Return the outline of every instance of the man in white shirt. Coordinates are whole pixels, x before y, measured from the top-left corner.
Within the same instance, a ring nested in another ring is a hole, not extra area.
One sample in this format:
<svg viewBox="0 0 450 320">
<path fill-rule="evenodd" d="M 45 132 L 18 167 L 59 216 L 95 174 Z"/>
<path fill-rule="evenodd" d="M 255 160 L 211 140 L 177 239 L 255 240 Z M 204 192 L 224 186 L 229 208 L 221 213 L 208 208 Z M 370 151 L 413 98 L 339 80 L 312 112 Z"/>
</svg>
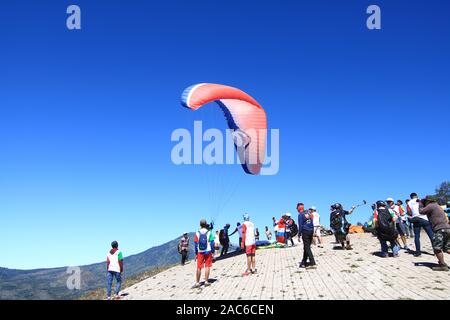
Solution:
<svg viewBox="0 0 450 320">
<path fill-rule="evenodd" d="M 321 233 L 320 216 L 316 209 L 316 207 L 312 206 L 309 210 L 309 211 L 313 218 L 314 231 L 313 236 L 313 244 L 315 245 L 317 244 L 319 248 L 323 248 L 322 241 Z M 317 238 L 317 243 L 316 241 Z"/>
<path fill-rule="evenodd" d="M 410 197 L 411 199 L 408 204 L 410 208 L 412 213 L 412 217 L 409 221 L 413 223 L 414 228 L 415 246 L 416 253 L 413 255 L 417 257 L 421 256 L 421 247 L 420 238 L 421 228 L 423 228 L 427 234 L 432 243 L 433 233 L 431 225 L 426 215 L 421 215 L 419 211 L 419 206 L 420 202 L 417 193 L 411 193 Z"/>
<path fill-rule="evenodd" d="M 395 216 L 395 221 L 396 229 L 402 241 L 404 246 L 403 249 L 409 251 L 409 250 L 406 239 L 406 225 L 402 219 L 401 217 L 400 206 L 396 205 L 393 198 L 387 198 L 386 201 L 389 210 L 392 211 Z M 398 238 L 396 242 L 400 245 L 398 240 Z"/>
<path fill-rule="evenodd" d="M 245 248 L 247 259 L 247 269 L 243 276 L 247 276 L 247 275 L 256 273 L 255 260 L 256 247 L 255 230 L 254 224 L 251 222 L 248 214 L 244 214 L 244 222 L 242 228 L 242 241 L 240 245 L 243 251 Z"/>
</svg>

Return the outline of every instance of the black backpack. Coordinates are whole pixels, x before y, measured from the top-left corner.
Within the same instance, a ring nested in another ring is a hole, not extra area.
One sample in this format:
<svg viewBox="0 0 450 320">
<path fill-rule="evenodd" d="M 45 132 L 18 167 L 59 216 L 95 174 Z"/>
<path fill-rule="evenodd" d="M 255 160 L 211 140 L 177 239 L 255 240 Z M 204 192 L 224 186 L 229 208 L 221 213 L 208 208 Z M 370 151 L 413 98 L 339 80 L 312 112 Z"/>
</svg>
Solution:
<svg viewBox="0 0 450 320">
<path fill-rule="evenodd" d="M 224 245 L 227 241 L 227 237 L 226 239 L 224 229 L 221 229 L 219 233 L 219 241 L 221 245 Z"/>
<path fill-rule="evenodd" d="M 332 218 L 330 222 L 330 226 L 333 231 L 337 231 L 341 230 L 343 225 L 341 212 L 339 211 L 334 211 L 336 212 L 332 212 Z"/>
<path fill-rule="evenodd" d="M 377 209 L 378 216 L 376 229 L 378 237 L 382 240 L 387 241 L 393 241 L 397 239 L 398 235 L 398 233 L 392 220 L 392 217 L 388 209 Z"/>
<path fill-rule="evenodd" d="M 294 221 L 293 223 L 290 227 L 291 232 L 291 236 L 293 239 L 296 235 L 297 237 L 298 231 L 298 227 L 295 223 Z"/>
</svg>

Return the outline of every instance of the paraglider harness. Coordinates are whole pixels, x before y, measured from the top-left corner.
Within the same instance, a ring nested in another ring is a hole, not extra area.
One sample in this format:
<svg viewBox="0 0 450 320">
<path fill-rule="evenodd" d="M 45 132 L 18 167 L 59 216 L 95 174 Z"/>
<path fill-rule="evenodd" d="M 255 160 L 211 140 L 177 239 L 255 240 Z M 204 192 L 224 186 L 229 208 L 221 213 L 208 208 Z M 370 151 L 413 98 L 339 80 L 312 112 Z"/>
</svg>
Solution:
<svg viewBox="0 0 450 320">
<path fill-rule="evenodd" d="M 389 241 L 395 241 L 398 237 L 398 232 L 395 226 L 395 222 L 392 221 L 392 217 L 389 209 L 383 209 L 377 208 L 376 211 L 378 216 L 375 228 L 377 235 L 380 240 Z"/>
<path fill-rule="evenodd" d="M 332 212 L 332 218 L 330 224 L 332 231 L 336 234 L 342 236 L 346 236 L 349 232 L 349 231 L 351 224 L 347 221 L 345 212 L 343 209 L 339 209 Z"/>
</svg>

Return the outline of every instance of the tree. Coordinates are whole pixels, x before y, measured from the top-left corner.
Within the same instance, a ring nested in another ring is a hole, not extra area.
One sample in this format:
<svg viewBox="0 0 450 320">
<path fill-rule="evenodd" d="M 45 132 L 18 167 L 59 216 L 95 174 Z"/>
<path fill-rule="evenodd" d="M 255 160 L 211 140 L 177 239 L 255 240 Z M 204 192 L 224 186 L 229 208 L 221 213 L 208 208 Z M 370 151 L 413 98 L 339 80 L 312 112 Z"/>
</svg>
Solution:
<svg viewBox="0 0 450 320">
<path fill-rule="evenodd" d="M 435 196 L 438 200 L 443 201 L 446 203 L 449 201 L 450 201 L 450 181 L 444 181 L 446 182 L 442 182 L 439 187 L 435 189 L 436 194 L 435 195 Z"/>
</svg>

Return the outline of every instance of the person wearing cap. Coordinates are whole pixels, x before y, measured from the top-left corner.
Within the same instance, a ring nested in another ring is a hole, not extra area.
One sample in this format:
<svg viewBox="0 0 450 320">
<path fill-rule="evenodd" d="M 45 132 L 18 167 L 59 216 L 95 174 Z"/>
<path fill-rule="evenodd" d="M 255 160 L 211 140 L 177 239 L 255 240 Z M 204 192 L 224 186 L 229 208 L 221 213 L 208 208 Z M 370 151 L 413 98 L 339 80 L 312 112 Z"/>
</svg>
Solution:
<svg viewBox="0 0 450 320">
<path fill-rule="evenodd" d="M 247 258 L 247 270 L 241 275 L 245 276 L 256 273 L 256 263 L 255 259 L 256 249 L 255 228 L 253 223 L 251 222 L 248 214 L 244 214 L 243 218 L 244 222 L 242 226 L 242 241 L 240 245 L 242 250 L 246 249 L 245 250 Z"/>
<path fill-rule="evenodd" d="M 313 244 L 318 246 L 319 248 L 323 248 L 322 244 L 321 229 L 320 220 L 320 216 L 318 212 L 317 211 L 316 207 L 312 206 L 308 211 L 313 215 L 313 223 L 314 227 L 313 240 Z M 317 244 L 316 241 L 316 237 L 317 239 Z"/>
<path fill-rule="evenodd" d="M 118 249 L 119 245 L 117 241 L 113 241 L 111 244 L 111 248 L 112 247 L 107 256 L 106 262 L 107 264 L 107 300 L 111 300 L 112 285 L 115 277 L 116 280 L 115 295 L 114 299 L 120 299 L 120 294 L 122 279 L 122 274 L 124 269 L 123 262 L 123 253 Z"/>
<path fill-rule="evenodd" d="M 420 214 L 423 214 L 427 216 L 431 224 L 433 231 L 433 235 L 432 246 L 435 254 L 438 260 L 439 265 L 435 267 L 431 267 L 433 271 L 449 271 L 448 265 L 445 263 L 444 256 L 444 252 L 450 254 L 450 225 L 446 219 L 446 215 L 444 211 L 439 205 L 435 199 L 431 197 L 428 197 L 420 201 L 419 210 Z"/>
<path fill-rule="evenodd" d="M 195 233 L 194 238 L 194 244 L 197 263 L 196 278 L 196 282 L 193 288 L 199 288 L 202 269 L 205 268 L 205 281 L 204 283 L 205 287 L 210 285 L 209 279 L 210 271 L 213 262 L 214 248 L 214 240 L 215 238 L 213 232 L 209 228 L 210 226 L 205 219 L 200 219 L 200 230 Z"/>
<path fill-rule="evenodd" d="M 403 220 L 402 219 L 402 213 L 399 205 L 395 204 L 394 199 L 392 198 L 387 198 L 386 201 L 388 208 L 394 215 L 395 219 L 395 223 L 396 229 L 402 241 L 404 246 L 404 250 L 409 251 L 409 250 L 406 239 L 406 226 Z M 399 241 L 397 239 L 397 243 L 400 245 Z"/>
<path fill-rule="evenodd" d="M 420 241 L 421 229 L 424 229 L 431 243 L 433 242 L 433 232 L 432 227 L 426 214 L 420 214 L 419 207 L 420 201 L 417 193 L 410 193 L 410 200 L 408 204 L 411 210 L 412 217 L 409 221 L 413 223 L 414 231 L 415 250 L 414 257 L 421 257 L 421 243 Z"/>
<path fill-rule="evenodd" d="M 179 252 L 181 255 L 181 265 L 185 265 L 186 261 L 188 257 L 189 243 L 189 237 L 187 232 L 184 232 L 182 237 L 179 242 L 178 249 L 179 247 Z"/>
<path fill-rule="evenodd" d="M 295 246 L 292 235 L 292 229 L 291 229 L 294 223 L 294 221 L 291 216 L 291 213 L 285 213 L 284 216 L 286 228 L 285 231 L 286 235 L 285 240 L 285 245 L 288 246 L 289 246 L 289 241 L 291 242 L 291 246 Z"/>
</svg>

